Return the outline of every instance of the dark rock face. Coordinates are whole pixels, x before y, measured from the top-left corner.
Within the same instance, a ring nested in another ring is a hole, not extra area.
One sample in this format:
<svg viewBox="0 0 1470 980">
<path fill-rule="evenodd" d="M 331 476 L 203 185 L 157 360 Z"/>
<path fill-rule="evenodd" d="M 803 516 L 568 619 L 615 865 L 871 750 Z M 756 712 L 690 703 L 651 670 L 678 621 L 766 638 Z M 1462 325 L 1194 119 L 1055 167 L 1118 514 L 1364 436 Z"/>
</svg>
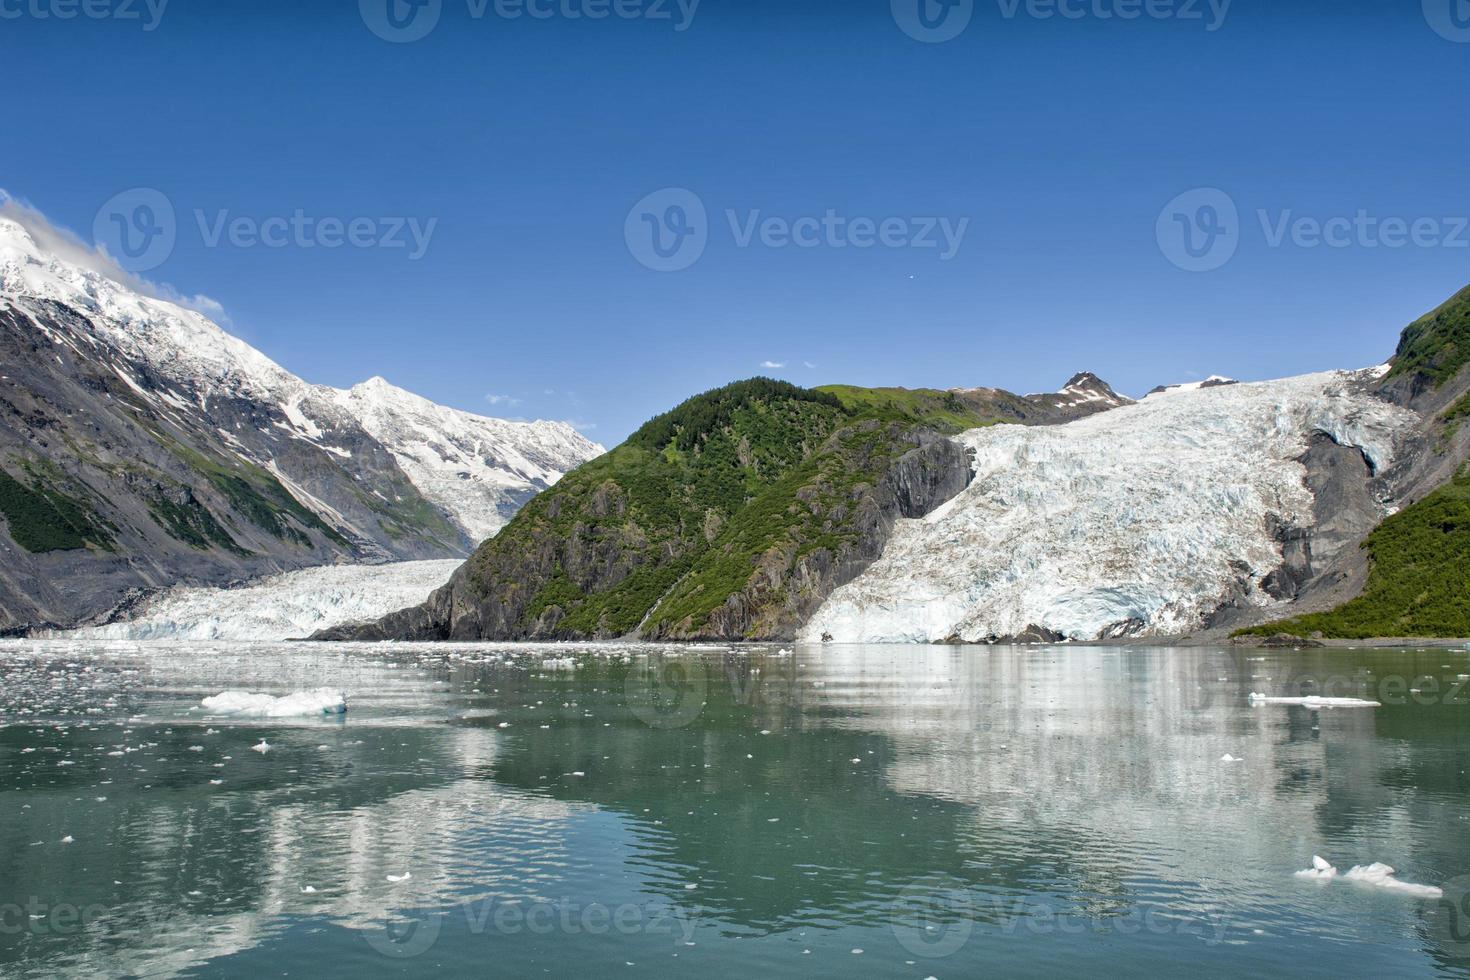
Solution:
<svg viewBox="0 0 1470 980">
<path fill-rule="evenodd" d="M 37 551 L 33 529 L 13 526 L 27 511 L 0 507 L 0 630 L 12 633 L 106 619 L 150 591 L 181 583 L 224 585 L 280 571 L 335 562 L 454 556 L 468 551 L 468 542 L 417 492 L 390 452 L 359 427 L 345 425 L 325 435 L 343 456 L 289 435 L 281 406 L 226 395 L 201 378 L 199 391 L 157 376 L 151 366 L 111 346 L 83 311 L 58 303 L 17 298 L 0 306 L 0 469 L 29 492 L 67 500 L 105 531 L 105 541 L 66 542 Z M 321 513 L 302 504 L 303 498 L 324 503 Z"/>
</svg>

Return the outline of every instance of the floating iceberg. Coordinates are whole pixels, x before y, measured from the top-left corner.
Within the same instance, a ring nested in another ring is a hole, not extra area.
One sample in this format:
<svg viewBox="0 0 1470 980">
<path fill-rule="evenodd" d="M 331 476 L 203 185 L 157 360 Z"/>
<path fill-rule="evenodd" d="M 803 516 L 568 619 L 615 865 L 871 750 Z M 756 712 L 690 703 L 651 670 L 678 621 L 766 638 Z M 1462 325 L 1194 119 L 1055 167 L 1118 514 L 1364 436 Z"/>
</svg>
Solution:
<svg viewBox="0 0 1470 980">
<path fill-rule="evenodd" d="M 1298 705 L 1313 709 L 1340 707 L 1381 707 L 1381 702 L 1356 698 L 1311 696 L 1297 697 L 1274 697 L 1253 692 L 1248 695 L 1248 702 L 1253 705 Z"/>
<path fill-rule="evenodd" d="M 1340 876 L 1343 880 L 1420 898 L 1435 899 L 1443 897 L 1443 891 L 1440 887 L 1400 881 L 1395 876 L 1395 869 L 1378 861 L 1366 866 L 1355 866 Z M 1338 869 L 1321 857 L 1313 855 L 1313 867 L 1296 872 L 1296 877 L 1327 881 L 1340 877 Z"/>
<path fill-rule="evenodd" d="M 210 714 L 243 717 L 275 718 L 346 714 L 347 708 L 345 692 L 323 688 L 277 697 L 266 694 L 240 691 L 227 691 L 201 700 L 201 707 Z"/>
</svg>

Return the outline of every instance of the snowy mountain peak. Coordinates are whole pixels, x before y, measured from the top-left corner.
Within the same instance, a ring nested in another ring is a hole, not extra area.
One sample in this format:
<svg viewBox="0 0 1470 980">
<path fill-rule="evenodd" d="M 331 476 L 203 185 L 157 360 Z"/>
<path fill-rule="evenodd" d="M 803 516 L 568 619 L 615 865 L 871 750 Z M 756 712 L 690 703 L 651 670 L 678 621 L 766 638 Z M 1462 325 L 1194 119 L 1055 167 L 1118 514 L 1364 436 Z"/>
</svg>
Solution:
<svg viewBox="0 0 1470 980">
<path fill-rule="evenodd" d="M 1072 409 L 1084 406 L 1098 411 L 1133 404 L 1132 400 L 1118 393 L 1107 383 L 1092 372 L 1082 371 L 1073 375 L 1059 392 L 1027 395 L 1027 400 L 1057 408 Z"/>
<path fill-rule="evenodd" d="M 220 437 L 243 462 L 272 471 L 301 503 L 353 538 L 377 536 L 358 521 L 343 517 L 341 495 L 360 502 L 362 491 L 375 489 L 360 470 L 387 449 L 416 491 L 450 520 L 471 547 L 499 529 L 518 507 L 565 472 L 603 451 L 562 422 L 510 422 L 452 409 L 374 377 L 346 391 L 305 382 L 198 311 L 159 296 L 171 293 L 124 272 L 103 252 L 50 225 L 43 216 L 0 195 L 0 301 L 25 313 L 47 339 L 103 378 L 121 382 L 154 413 L 182 430 L 202 432 L 211 442 Z M 47 325 L 55 315 L 52 303 L 64 303 L 83 317 L 69 325 Z M 371 507 L 391 506 L 404 496 L 384 485 Z"/>
</svg>

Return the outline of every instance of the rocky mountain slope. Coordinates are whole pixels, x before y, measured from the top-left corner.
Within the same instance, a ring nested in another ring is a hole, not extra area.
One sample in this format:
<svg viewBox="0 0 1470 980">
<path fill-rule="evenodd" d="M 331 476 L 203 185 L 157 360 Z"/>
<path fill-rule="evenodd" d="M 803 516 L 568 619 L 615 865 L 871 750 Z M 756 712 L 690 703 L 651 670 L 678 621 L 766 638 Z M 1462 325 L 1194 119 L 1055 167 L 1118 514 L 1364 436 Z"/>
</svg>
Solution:
<svg viewBox="0 0 1470 980">
<path fill-rule="evenodd" d="M 498 537 L 487 542 L 428 602 L 365 627 L 329 631 L 328 637 L 449 639 L 533 639 L 638 636 L 662 638 L 792 638 L 827 596 L 878 558 L 898 521 L 921 517 L 963 490 L 971 476 L 971 460 L 950 434 L 999 422 L 1065 422 L 1128 403 L 1099 379 L 1083 373 L 1054 395 L 1019 396 L 994 389 L 875 389 L 840 386 L 811 390 L 759 378 L 705 393 L 650 421 L 620 447 L 571 473 L 553 490 L 533 500 Z"/>
<path fill-rule="evenodd" d="M 147 294 L 144 284 L 94 268 L 80 245 L 55 248 L 56 232 L 10 213 L 0 219 L 0 633 L 77 622 L 105 615 L 146 592 L 180 583 L 219 584 L 282 570 L 329 563 L 448 557 L 466 554 L 531 495 L 602 451 L 563 423 L 504 423 L 437 406 L 377 379 L 347 391 L 308 384 L 198 313 Z"/>
<path fill-rule="evenodd" d="M 1340 636 L 1383 632 L 1470 633 L 1470 478 L 1464 465 L 1470 450 L 1470 294 L 1469 289 L 1405 330 L 1394 360 L 1379 368 L 1242 384 L 1223 378 L 1161 387 L 1137 404 L 1083 373 L 1054 395 L 1019 396 L 993 389 L 919 390 L 838 387 L 809 391 L 756 380 L 694 397 L 537 499 L 422 605 L 329 636 L 430 639 L 615 637 L 901 641 L 1051 641 L 1280 630 L 1282 617 L 1306 614 L 1286 625 Z"/>
</svg>

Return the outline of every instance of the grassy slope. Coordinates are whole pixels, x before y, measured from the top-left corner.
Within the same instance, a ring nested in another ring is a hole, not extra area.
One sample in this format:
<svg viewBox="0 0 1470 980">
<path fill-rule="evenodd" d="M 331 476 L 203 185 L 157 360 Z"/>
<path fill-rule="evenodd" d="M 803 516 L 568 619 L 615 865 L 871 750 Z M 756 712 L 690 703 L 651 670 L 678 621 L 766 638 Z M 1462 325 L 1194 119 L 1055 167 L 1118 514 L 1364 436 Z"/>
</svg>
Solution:
<svg viewBox="0 0 1470 980">
<path fill-rule="evenodd" d="M 833 396 L 756 378 L 705 393 L 650 421 L 619 447 L 569 473 L 552 490 L 537 496 L 471 559 L 471 575 L 481 591 L 509 600 L 530 583 L 514 581 L 525 552 L 555 549 L 557 574 L 539 584 L 517 623 L 526 630 L 552 605 L 563 610 L 562 629 L 619 636 L 632 630 L 738 512 L 807 458 L 848 413 Z"/>
<path fill-rule="evenodd" d="M 933 389 L 867 388 L 844 385 L 827 385 L 816 390 L 833 394 L 855 414 L 887 418 L 904 418 L 938 431 L 953 433 L 992 424 L 1002 419 L 984 415 L 954 392 Z"/>
<path fill-rule="evenodd" d="M 111 530 L 82 497 L 65 493 L 29 466 L 25 466 L 28 485 L 0 468 L 0 510 L 11 538 L 22 548 L 33 553 L 80 549 L 91 546 L 108 551 L 114 550 Z"/>
<path fill-rule="evenodd" d="M 1305 635 L 1318 631 L 1333 638 L 1470 636 L 1470 469 L 1462 468 L 1452 481 L 1434 491 L 1428 497 L 1383 521 L 1363 543 L 1372 561 L 1367 585 L 1360 596 L 1334 610 L 1265 625 L 1241 632 L 1265 635 L 1280 632 Z"/>
<path fill-rule="evenodd" d="M 1423 375 L 1434 387 L 1438 387 L 1454 376 L 1470 358 L 1470 287 L 1467 287 L 1438 308 L 1408 326 L 1402 333 L 1389 377 L 1404 376 L 1417 373 Z"/>
<path fill-rule="evenodd" d="M 552 606 L 562 610 L 559 630 L 622 636 L 644 624 L 700 624 L 730 595 L 748 583 L 761 556 L 775 546 L 799 553 L 843 543 L 843 529 L 824 518 L 861 483 L 875 478 L 900 446 L 894 435 L 919 425 L 950 432 L 993 422 L 946 392 L 836 386 L 813 390 L 759 378 L 707 392 L 650 421 L 618 448 L 566 475 L 553 489 L 536 497 L 470 560 L 471 583 L 478 593 L 522 606 L 515 628 L 529 631 Z"/>
</svg>

